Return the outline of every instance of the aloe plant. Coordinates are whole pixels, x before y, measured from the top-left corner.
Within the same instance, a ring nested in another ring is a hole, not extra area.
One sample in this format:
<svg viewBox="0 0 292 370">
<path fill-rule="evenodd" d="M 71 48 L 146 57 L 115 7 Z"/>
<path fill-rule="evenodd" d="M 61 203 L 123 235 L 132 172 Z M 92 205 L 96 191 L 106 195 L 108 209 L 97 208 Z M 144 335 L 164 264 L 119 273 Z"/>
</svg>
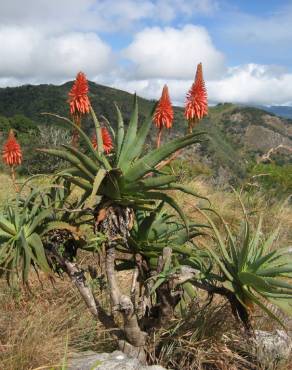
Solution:
<svg viewBox="0 0 292 370">
<path fill-rule="evenodd" d="M 185 224 L 179 222 L 173 214 L 169 214 L 163 207 L 165 203 L 161 202 L 159 206 L 151 212 L 139 211 L 136 212 L 136 221 L 132 230 L 128 241 L 128 245 L 133 252 L 141 254 L 148 261 L 150 268 L 157 268 L 158 259 L 164 248 L 170 247 L 177 258 L 183 261 L 185 257 L 193 259 L 193 260 L 208 257 L 209 254 L 199 249 L 195 243 L 194 238 L 205 235 L 205 229 L 210 227 L 205 224 L 196 224 L 192 222 L 188 222 L 188 229 L 186 229 Z M 188 261 L 189 265 L 192 262 Z"/>
<path fill-rule="evenodd" d="M 65 170 L 59 175 L 83 189 L 88 202 L 87 206 L 96 206 L 98 202 L 96 196 L 102 197 L 101 203 L 120 205 L 124 207 L 128 206 L 132 208 L 147 209 L 154 208 L 157 200 L 165 201 L 178 212 L 185 221 L 184 213 L 174 199 L 167 194 L 164 190 L 177 190 L 195 195 L 193 191 L 176 182 L 177 176 L 169 175 L 157 170 L 156 166 L 173 153 L 189 145 L 202 142 L 204 132 L 198 132 L 175 139 L 159 148 L 148 153 L 144 153 L 145 142 L 151 128 L 153 112 L 148 116 L 142 125 L 138 129 L 138 107 L 137 98 L 135 97 L 133 110 L 127 130 L 125 128 L 122 114 L 117 106 L 118 128 L 115 137 L 114 153 L 109 156 L 105 156 L 103 149 L 100 124 L 93 110 L 91 111 L 96 131 L 98 149 L 95 150 L 89 138 L 82 129 L 64 117 L 64 122 L 78 130 L 86 148 L 86 153 L 67 145 L 63 145 L 63 149 L 41 149 L 45 152 L 68 161 L 72 167 Z"/>
<path fill-rule="evenodd" d="M 45 253 L 44 246 L 41 237 L 45 222 L 52 213 L 52 208 L 44 209 L 40 207 L 40 201 L 38 197 L 38 190 L 35 190 L 24 200 L 18 197 L 15 202 L 15 206 L 7 205 L 4 209 L 3 213 L 0 217 L 0 271 L 1 275 L 5 274 L 9 283 L 11 282 L 16 283 L 21 274 L 24 283 L 28 282 L 29 273 L 32 268 L 37 268 L 47 273 L 51 272 Z M 30 202 L 33 206 L 29 207 Z"/>
<path fill-rule="evenodd" d="M 88 102 L 96 133 L 97 148 L 96 150 L 87 134 L 76 124 L 66 118 L 57 116 L 78 133 L 84 144 L 82 150 L 65 144 L 59 149 L 41 149 L 45 152 L 68 162 L 70 167 L 58 173 L 54 182 L 46 187 L 37 189 L 31 187 L 30 192 L 25 198 L 18 195 L 14 205 L 8 205 L 0 217 L 0 273 L 6 275 L 9 282 L 21 273 L 23 281 L 27 284 L 30 268 L 40 269 L 47 273 L 65 272 L 78 289 L 91 313 L 110 330 L 122 350 L 145 361 L 145 346 L 148 333 L 157 326 L 167 324 L 173 316 L 178 303 L 183 307 L 196 296 L 197 288 L 224 295 L 230 302 L 234 312 L 249 329 L 249 311 L 255 303 L 275 319 L 275 315 L 264 305 L 265 299 L 291 313 L 292 286 L 288 281 L 292 273 L 291 252 L 287 249 L 271 249 L 278 232 L 276 231 L 265 241 L 261 233 L 261 219 L 255 233 L 251 232 L 250 224 L 245 210 L 244 231 L 236 238 L 223 220 L 226 235 L 222 236 L 208 212 L 212 209 L 198 210 L 207 220 L 208 225 L 190 222 L 173 196 L 175 190 L 202 198 L 192 190 L 179 183 L 176 176 L 163 171 L 163 165 L 169 161 L 176 152 L 190 145 L 202 142 L 204 133 L 196 132 L 173 140 L 151 151 L 145 151 L 145 143 L 151 127 L 153 112 L 138 126 L 138 106 L 136 96 L 129 125 L 125 127 L 120 109 L 116 107 L 118 124 L 116 133 L 111 130 L 114 141 L 114 150 L 110 155 L 104 152 L 101 126 Z M 106 313 L 94 295 L 86 279 L 85 271 L 76 264 L 77 248 L 93 251 L 99 248 L 105 251 L 105 269 L 111 304 L 111 314 Z M 116 270 L 133 269 L 132 284 L 128 295 L 120 290 Z M 206 240 L 206 236 L 211 236 L 212 245 L 206 245 L 205 251 L 198 247 L 196 237 Z M 123 317 L 123 328 L 119 328 L 120 319 L 115 321 L 117 311 Z M 78 198 L 74 198 L 75 185 L 82 190 Z M 174 210 L 180 216 L 170 214 L 170 209 Z M 90 240 L 91 233 L 96 235 Z M 136 288 L 139 284 L 140 293 Z"/>
<path fill-rule="evenodd" d="M 64 265 L 64 258 L 70 261 L 75 260 L 78 248 L 84 248 L 88 250 L 88 241 L 86 235 L 82 226 L 86 224 L 87 219 L 91 220 L 93 215 L 87 215 L 87 210 L 83 208 L 83 202 L 78 198 L 72 196 L 70 183 L 58 177 L 41 192 L 41 207 L 45 209 L 52 208 L 52 213 L 47 219 L 41 234 L 47 257 L 51 264 L 57 272 L 61 272 Z"/>
<path fill-rule="evenodd" d="M 262 217 L 259 218 L 258 226 L 255 231 L 252 230 L 246 210 L 240 200 L 243 208 L 244 218 L 242 230 L 238 235 L 234 235 L 221 217 L 217 214 L 222 220 L 226 235 L 222 235 L 208 213 L 214 211 L 210 209 L 200 211 L 207 220 L 213 232 L 212 237 L 215 242 L 215 247 L 207 247 L 218 267 L 221 273 L 220 284 L 226 291 L 220 291 L 229 297 L 230 301 L 235 303 L 234 309 L 247 328 L 250 328 L 249 314 L 253 309 L 254 305 L 257 305 L 273 319 L 284 325 L 281 321 L 272 311 L 266 303 L 269 302 L 277 306 L 287 314 L 292 316 L 292 286 L 291 282 L 292 272 L 292 259 L 291 248 L 274 248 L 273 245 L 278 236 L 279 228 L 271 233 L 268 237 L 264 237 L 262 233 Z"/>
<path fill-rule="evenodd" d="M 138 108 L 137 97 L 135 96 L 133 109 L 128 127 L 125 129 L 123 117 L 117 106 L 118 129 L 114 139 L 114 153 L 106 157 L 103 147 L 102 134 L 100 124 L 92 108 L 90 109 L 95 128 L 97 141 L 97 150 L 95 150 L 90 139 L 80 127 L 69 120 L 60 116 L 65 123 L 77 130 L 84 144 L 85 152 L 80 151 L 79 149 L 64 145 L 62 149 L 43 149 L 44 152 L 60 158 L 69 162 L 71 167 L 58 174 L 68 181 L 84 190 L 83 199 L 86 208 L 91 209 L 95 219 L 94 226 L 94 231 L 105 235 L 107 239 L 106 243 L 106 273 L 111 296 L 112 307 L 122 313 L 127 341 L 136 348 L 145 345 L 146 335 L 139 326 L 131 299 L 122 294 L 118 286 L 115 273 L 116 248 L 120 245 L 126 246 L 134 220 L 134 210 L 154 210 L 158 201 L 166 203 L 176 211 L 183 221 L 188 233 L 188 224 L 184 213 L 175 200 L 167 191 L 176 190 L 197 196 L 192 190 L 177 183 L 177 178 L 173 175 L 165 174 L 157 168 L 163 160 L 168 159 L 172 154 L 185 147 L 203 141 L 203 132 L 197 132 L 175 139 L 164 145 L 145 154 L 145 143 L 152 124 L 153 110 L 139 128 L 138 126 Z"/>
<path fill-rule="evenodd" d="M 32 267 L 36 270 L 41 270 L 47 273 L 52 273 L 52 269 L 60 271 L 60 266 L 56 266 L 56 256 L 64 257 L 70 260 L 74 259 L 78 248 L 88 248 L 86 241 L 85 235 L 80 229 L 80 225 L 85 223 L 84 215 L 87 211 L 82 209 L 78 212 L 78 207 L 82 205 L 78 199 L 74 200 L 69 199 L 71 194 L 70 185 L 63 181 L 57 178 L 57 180 L 46 186 L 29 186 L 30 179 L 23 185 L 13 204 L 8 204 L 0 217 L 0 266 L 1 274 L 6 274 L 8 280 L 17 281 L 16 277 L 21 273 L 23 282 L 28 283 L 29 273 Z"/>
<path fill-rule="evenodd" d="M 202 278 L 205 272 L 211 269 L 211 261 L 209 253 L 198 248 L 195 243 L 196 238 L 205 234 L 204 230 L 208 225 L 189 223 L 188 231 L 183 223 L 179 222 L 175 216 L 166 212 L 163 201 L 152 212 L 137 210 L 135 216 L 135 221 L 126 245 L 121 245 L 117 247 L 120 252 L 131 253 L 136 257 L 131 259 L 121 257 L 117 259 L 117 270 L 129 269 L 134 271 L 131 293 L 135 298 L 135 287 L 137 279 L 142 287 L 139 299 L 144 309 L 147 305 L 148 314 L 147 320 L 153 324 L 156 320 L 156 325 L 161 325 L 172 317 L 177 304 L 192 300 L 196 296 L 196 292 L 189 280 Z"/>
</svg>

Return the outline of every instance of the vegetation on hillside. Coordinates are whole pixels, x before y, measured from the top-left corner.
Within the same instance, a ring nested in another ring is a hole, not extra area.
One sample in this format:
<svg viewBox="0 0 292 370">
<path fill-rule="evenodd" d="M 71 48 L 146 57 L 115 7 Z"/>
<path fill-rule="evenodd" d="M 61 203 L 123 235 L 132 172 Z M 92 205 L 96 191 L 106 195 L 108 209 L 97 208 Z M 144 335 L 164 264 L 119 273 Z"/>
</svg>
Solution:
<svg viewBox="0 0 292 370">
<path fill-rule="evenodd" d="M 210 139 L 203 145 L 194 146 L 185 153 L 183 157 L 198 157 L 199 161 L 209 168 L 212 175 L 215 179 L 225 173 L 226 180 L 233 184 L 237 184 L 254 173 L 249 171 L 259 158 L 272 148 L 282 143 L 292 147 L 292 129 L 291 120 L 281 119 L 260 109 L 233 105 L 235 104 L 219 104 L 214 107 L 209 107 L 209 116 L 201 121 L 201 129 L 210 133 Z M 41 147 L 46 147 L 49 142 L 55 142 L 56 146 L 65 141 L 69 140 L 66 126 L 61 122 L 57 122 L 50 117 L 41 113 L 54 111 L 63 116 L 67 116 L 69 111 L 66 101 L 72 82 L 59 86 L 47 85 L 33 86 L 29 85 L 20 87 L 0 89 L 0 145 L 2 145 L 9 128 L 14 128 L 23 147 L 25 161 L 18 171 L 23 174 L 31 174 L 49 172 L 56 169 L 57 162 L 45 155 L 38 153 L 35 149 Z M 104 116 L 110 121 L 114 129 L 118 126 L 115 113 L 114 102 L 118 105 L 123 112 L 125 126 L 129 123 L 133 95 L 125 92 L 89 82 L 89 95 L 92 106 L 98 117 L 102 122 Z M 186 130 L 182 108 L 174 107 L 174 113 L 176 124 L 172 131 L 163 137 L 181 136 Z M 272 155 L 271 159 L 278 167 L 291 163 L 291 154 L 283 149 Z M 139 111 L 139 119 L 144 120 L 151 108 L 153 102 L 138 97 Z M 84 117 L 83 126 L 85 132 L 92 134 L 92 127 L 89 119 Z M 42 163 L 51 161 L 51 165 L 46 168 Z M 149 138 L 149 144 L 154 145 L 154 138 Z M 60 134 L 62 138 L 58 141 Z"/>
<path fill-rule="evenodd" d="M 268 315 L 277 324 L 285 328 L 288 322 L 287 315 L 292 315 L 292 270 L 291 249 L 286 243 L 290 236 L 289 228 L 283 232 L 278 224 L 276 228 L 270 223 L 271 207 L 268 217 L 262 211 L 267 198 L 235 191 L 222 193 L 223 200 L 216 202 L 214 187 L 210 197 L 206 196 L 206 190 L 189 184 L 189 176 L 180 176 L 177 171 L 188 167 L 187 158 L 193 154 L 187 149 L 194 145 L 198 156 L 205 151 L 207 157 L 213 155 L 216 168 L 222 163 L 232 171 L 235 185 L 239 178 L 246 180 L 247 165 L 235 163 L 246 150 L 238 144 L 238 151 L 232 140 L 232 131 L 228 143 L 224 141 L 222 125 L 226 124 L 226 109 L 230 111 L 232 119 L 242 122 L 243 118 L 230 105 L 215 107 L 208 120 L 200 122 L 207 113 L 207 96 L 202 73 L 203 66 L 199 65 L 195 79 L 187 97 L 187 103 L 183 114 L 188 124 L 188 134 L 177 128 L 175 134 L 165 135 L 173 126 L 173 109 L 165 87 L 159 102 L 144 116 L 139 114 L 139 102 L 135 95 L 127 125 L 120 108 L 116 103 L 116 125 L 104 117 L 101 122 L 93 109 L 85 75 L 80 72 L 69 93 L 70 119 L 55 113 L 46 113 L 48 120 L 43 124 L 50 139 L 55 138 L 49 147 L 40 149 L 37 154 L 55 159 L 44 163 L 51 176 L 34 176 L 20 182 L 15 171 L 23 156 L 19 137 L 15 137 L 12 128 L 3 149 L 3 162 L 10 167 L 15 194 L 4 202 L 0 218 L 0 283 L 7 281 L 9 294 L 5 294 L 4 306 L 9 305 L 22 312 L 19 304 L 37 289 L 35 275 L 39 281 L 51 281 L 55 286 L 60 276 L 75 288 L 81 301 L 72 308 L 71 293 L 57 298 L 50 294 L 48 299 L 59 307 L 56 311 L 64 320 L 63 324 L 47 315 L 52 324 L 47 330 L 56 330 L 58 337 L 64 338 L 62 327 L 67 328 L 66 337 L 70 348 L 87 348 L 102 342 L 137 358 L 142 362 L 161 363 L 176 369 L 255 368 L 258 364 L 257 354 L 251 351 L 251 343 L 254 339 L 253 329 L 262 325 L 254 320 L 255 315 Z M 17 355 L 21 367 L 31 366 L 31 359 L 36 360 L 25 340 L 32 337 L 21 333 L 24 329 L 20 325 L 19 330 L 5 329 L 0 339 L 4 349 L 3 362 L 13 367 L 15 356 L 8 346 L 18 346 L 17 334 L 23 337 L 23 357 Z M 84 318 L 90 313 L 93 319 L 71 325 L 68 317 Z M 52 119 L 61 123 L 58 127 L 49 136 Z M 207 175 L 209 167 L 205 163 L 195 169 Z M 40 357 L 51 366 L 59 367 L 41 352 Z M 92 327 L 92 320 L 98 321 L 102 328 L 96 332 Z M 158 129 L 158 136 L 154 146 L 153 121 Z M 36 331 L 40 326 L 27 315 L 27 319 Z M 217 122 L 217 127 L 211 126 L 215 110 Z M 61 350 L 54 350 L 54 356 L 61 358 Z M 281 207 L 281 216 L 287 206 L 288 199 Z M 242 124 L 239 129 L 245 133 L 246 125 Z M 223 315 L 230 317 L 224 324 Z M 69 309 L 69 313 L 63 313 L 63 307 Z M 228 209 L 228 198 L 233 212 Z M 42 136 L 40 123 L 38 137 Z M 253 186 L 244 182 L 245 188 Z M 5 317 L 0 326 L 5 327 Z"/>
<path fill-rule="evenodd" d="M 24 289 L 20 292 L 6 286 L 5 281 L 1 280 L 0 323 L 1 341 L 0 362 L 6 370 L 24 370 L 46 366 L 50 366 L 57 370 L 62 363 L 66 352 L 66 341 L 69 345 L 69 352 L 92 350 L 100 352 L 111 351 L 116 348 L 107 330 L 104 330 L 101 324 L 95 321 L 90 312 L 84 309 L 84 303 L 68 279 L 56 279 L 53 289 L 51 282 L 43 278 L 40 285 L 36 273 L 31 273 L 30 284 L 33 295 Z M 270 365 L 270 362 L 258 364 L 254 351 L 254 344 L 240 335 L 240 328 L 234 320 L 229 306 L 217 297 L 206 309 L 201 295 L 202 303 L 196 303 L 188 318 L 187 323 L 183 324 L 179 318 L 172 321 L 172 329 L 161 329 L 156 335 L 156 342 L 161 344 L 163 350 L 157 360 L 163 366 L 173 368 L 186 366 L 189 362 L 196 368 L 223 368 L 254 369 Z M 282 225 L 276 245 L 287 245 L 292 239 L 291 206 L 275 202 L 271 205 L 267 205 L 265 198 L 260 192 L 255 194 L 243 193 L 243 198 L 250 214 L 263 213 L 263 233 L 275 229 L 278 225 Z M 237 228 L 241 220 L 241 209 L 234 193 L 211 186 L 209 182 L 197 179 L 188 183 L 189 187 L 209 198 L 215 210 L 219 210 L 232 229 Z M 97 272 L 97 278 L 91 282 L 95 296 L 106 306 L 104 270 L 97 260 L 93 262 Z M 13 197 L 12 183 L 8 176 L 1 175 L 0 201 L 1 207 L 8 197 Z M 252 313 L 257 329 L 266 330 L 273 330 L 276 326 L 258 311 Z M 192 205 L 188 195 L 182 195 L 176 198 L 187 214 L 193 215 Z M 131 280 L 131 273 L 120 273 L 121 288 L 126 292 Z M 93 263 L 92 255 L 79 254 L 84 268 Z M 277 369 L 287 370 L 287 361 L 280 361 L 272 365 Z M 35 179 L 33 183 L 37 186 L 45 186 L 44 179 Z M 154 350 L 151 346 L 153 358 Z"/>
</svg>

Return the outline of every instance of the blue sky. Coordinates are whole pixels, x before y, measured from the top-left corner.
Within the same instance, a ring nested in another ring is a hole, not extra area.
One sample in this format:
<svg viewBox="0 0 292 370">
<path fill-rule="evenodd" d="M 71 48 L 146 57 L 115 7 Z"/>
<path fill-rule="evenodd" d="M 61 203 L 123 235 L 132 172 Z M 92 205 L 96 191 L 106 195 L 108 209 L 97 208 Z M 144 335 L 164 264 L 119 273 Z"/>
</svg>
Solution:
<svg viewBox="0 0 292 370">
<path fill-rule="evenodd" d="M 193 80 L 197 63 L 202 62 L 210 103 L 229 101 L 253 104 L 267 104 L 292 105 L 292 0 L 112 0 L 10 0 L 0 2 L 0 86 L 13 86 L 28 83 L 62 83 L 73 78 L 79 70 L 84 71 L 88 77 L 96 82 L 134 92 L 148 98 L 158 98 L 165 82 L 169 85 L 172 101 L 181 105 Z"/>
</svg>

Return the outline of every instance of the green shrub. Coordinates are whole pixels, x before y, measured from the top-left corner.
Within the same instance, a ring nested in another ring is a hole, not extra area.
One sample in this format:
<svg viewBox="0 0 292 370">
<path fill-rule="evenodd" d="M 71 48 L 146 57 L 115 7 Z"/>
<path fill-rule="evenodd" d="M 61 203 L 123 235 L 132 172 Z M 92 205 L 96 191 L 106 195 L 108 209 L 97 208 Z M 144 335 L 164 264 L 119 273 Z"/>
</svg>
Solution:
<svg viewBox="0 0 292 370">
<path fill-rule="evenodd" d="M 250 171 L 253 180 L 259 183 L 266 190 L 270 192 L 279 197 L 284 196 L 291 194 L 292 190 L 292 164 L 285 164 L 281 166 L 273 163 L 266 164 L 262 163 L 254 166 Z"/>
</svg>

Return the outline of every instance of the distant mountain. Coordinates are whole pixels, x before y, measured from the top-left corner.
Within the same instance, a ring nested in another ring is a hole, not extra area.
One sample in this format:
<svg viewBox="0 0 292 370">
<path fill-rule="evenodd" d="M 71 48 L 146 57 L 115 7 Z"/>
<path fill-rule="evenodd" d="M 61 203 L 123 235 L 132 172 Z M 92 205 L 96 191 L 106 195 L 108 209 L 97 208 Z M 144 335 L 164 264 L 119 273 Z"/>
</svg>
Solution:
<svg viewBox="0 0 292 370">
<path fill-rule="evenodd" d="M 261 108 L 267 111 L 275 114 L 281 117 L 288 118 L 292 119 L 292 107 L 290 106 L 270 106 L 266 107 L 261 107 Z"/>
<path fill-rule="evenodd" d="M 62 85 L 26 85 L 18 87 L 9 88 L 0 88 L 0 115 L 8 116 L 12 116 L 16 114 L 22 114 L 40 123 L 45 121 L 44 116 L 40 116 L 42 112 L 53 112 L 67 116 L 69 112 L 69 107 L 67 103 L 68 97 L 68 93 L 72 86 L 72 82 L 68 82 Z M 114 102 L 118 104 L 121 109 L 128 116 L 131 112 L 133 100 L 133 95 L 124 91 L 97 84 L 89 81 L 90 98 L 92 105 L 98 114 L 102 114 L 108 118 L 113 116 L 115 112 L 114 106 Z M 139 107 L 143 116 L 147 113 L 153 102 L 139 97 Z"/>
<path fill-rule="evenodd" d="M 232 178 L 244 178 L 248 167 L 259 157 L 272 148 L 281 144 L 292 147 L 292 120 L 281 118 L 262 109 L 225 103 L 209 108 L 209 116 L 198 125 L 198 130 L 205 130 L 208 134 L 209 139 L 204 144 L 198 145 L 185 153 L 195 163 L 202 163 L 212 170 L 215 177 L 221 172 Z M 40 114 L 44 112 L 53 112 L 67 117 L 69 112 L 67 101 L 72 81 L 59 86 L 49 85 L 40 85 L 36 86 L 28 85 L 12 88 L 0 88 L 0 145 L 2 145 L 9 127 L 13 127 L 18 133 L 19 140 L 24 148 L 25 160 L 23 168 L 31 168 L 30 172 L 44 171 L 49 164 L 48 160 L 34 150 L 38 147 L 51 145 L 51 143 L 58 144 L 66 135 L 60 132 L 54 134 L 52 127 L 62 128 L 62 122 Z M 115 127 L 116 123 L 115 101 L 123 113 L 126 125 L 128 121 L 133 103 L 133 96 L 126 92 L 90 82 L 90 100 L 98 116 L 104 115 Z M 175 107 L 175 124 L 171 133 L 166 132 L 164 137 L 179 135 L 186 131 L 186 123 L 184 119 L 182 107 Z M 138 98 L 139 110 L 141 121 L 150 112 L 155 102 L 144 99 Z M 275 156 L 275 160 L 281 164 L 291 161 L 291 157 L 283 151 Z M 92 130 L 92 124 L 89 118 L 82 123 L 86 131 Z M 152 142 L 156 135 L 156 128 L 153 127 Z"/>
</svg>

